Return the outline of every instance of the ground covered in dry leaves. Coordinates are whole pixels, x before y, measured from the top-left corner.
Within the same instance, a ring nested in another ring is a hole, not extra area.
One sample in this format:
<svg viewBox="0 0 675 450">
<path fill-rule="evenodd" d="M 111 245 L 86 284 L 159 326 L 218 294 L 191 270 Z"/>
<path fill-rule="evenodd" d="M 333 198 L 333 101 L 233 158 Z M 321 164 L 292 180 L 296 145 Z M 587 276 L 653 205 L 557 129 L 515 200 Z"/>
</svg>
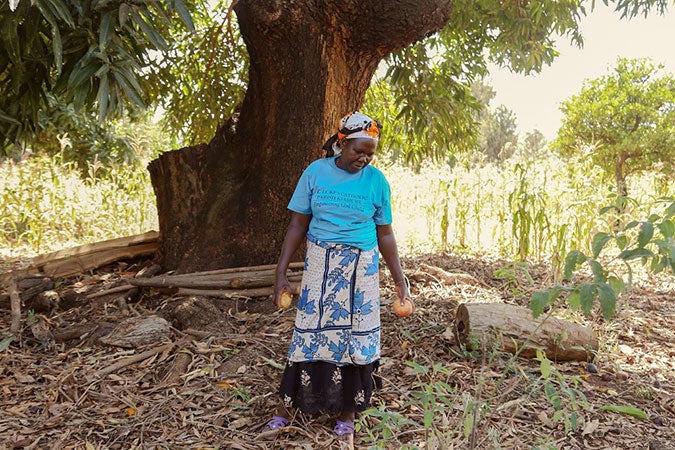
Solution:
<svg viewBox="0 0 675 450">
<path fill-rule="evenodd" d="M 45 311 L 23 316 L 24 326 L 19 339 L 9 340 L 10 310 L 8 301 L 0 304 L 0 448 L 15 449 L 325 449 L 340 448 L 332 435 L 333 417 L 299 417 L 272 441 L 256 439 L 277 405 L 275 394 L 293 326 L 294 308 L 277 312 L 268 299 L 232 299 L 180 298 L 147 289 L 128 302 L 120 294 L 87 299 L 88 295 L 120 283 L 150 262 L 133 261 L 81 276 L 59 281 L 55 290 L 62 293 L 61 303 Z M 674 449 L 675 437 L 675 283 L 672 277 L 639 280 L 610 323 L 597 311 L 587 318 L 563 309 L 555 314 L 593 327 L 600 339 L 600 350 L 592 367 L 584 362 L 556 363 L 542 376 L 540 361 L 513 357 L 493 350 L 471 352 L 456 343 L 452 333 L 454 313 L 460 302 L 501 302 L 526 305 L 530 294 L 548 283 L 548 272 L 544 266 L 522 266 L 504 261 L 439 254 L 403 259 L 418 310 L 411 318 L 397 319 L 390 310 L 393 293 L 386 269 L 382 269 L 383 389 L 375 393 L 372 410 L 360 417 L 355 448 L 496 449 Z M 99 339 L 125 318 L 155 314 L 166 318 L 172 326 L 170 337 L 139 349 L 103 345 Z M 608 405 L 638 408 L 648 416 L 640 419 L 624 412 L 602 409 Z M 423 268 L 440 267 L 454 276 L 441 280 Z"/>
</svg>

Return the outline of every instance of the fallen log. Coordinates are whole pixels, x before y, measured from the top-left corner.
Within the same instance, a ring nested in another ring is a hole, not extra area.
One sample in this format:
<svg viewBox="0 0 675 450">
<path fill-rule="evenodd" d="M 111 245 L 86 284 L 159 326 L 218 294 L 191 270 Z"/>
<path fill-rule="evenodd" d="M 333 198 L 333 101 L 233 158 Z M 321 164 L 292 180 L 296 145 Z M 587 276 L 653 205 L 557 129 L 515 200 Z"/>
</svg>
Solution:
<svg viewBox="0 0 675 450">
<path fill-rule="evenodd" d="M 532 312 L 528 308 L 500 303 L 466 303 L 459 306 L 456 315 L 454 332 L 457 342 L 464 344 L 471 350 L 479 350 L 484 340 L 486 348 L 491 348 L 525 357 L 535 357 L 537 349 L 543 350 L 549 359 L 558 361 L 571 360 L 585 361 L 593 359 L 594 352 L 598 351 L 598 340 L 592 329 L 569 321 L 553 317 L 533 319 Z"/>
<path fill-rule="evenodd" d="M 157 243 L 159 235 L 156 231 L 150 231 L 141 234 L 101 241 L 90 244 L 86 244 L 42 255 L 37 256 L 32 260 L 32 264 L 38 268 L 44 264 L 57 262 L 100 252 L 103 252 L 125 247 L 129 247 L 151 243 Z"/>
<path fill-rule="evenodd" d="M 127 280 L 130 285 L 142 287 L 153 287 L 158 288 L 162 287 L 175 288 L 223 289 L 242 289 L 268 287 L 274 285 L 274 273 L 267 276 L 238 276 L 233 278 L 210 275 L 206 277 L 202 277 L 195 274 L 192 276 L 162 276 L 150 278 L 136 278 Z M 302 278 L 302 273 L 292 273 L 287 276 L 289 282 L 298 281 Z"/>
<path fill-rule="evenodd" d="M 158 232 L 151 231 L 142 234 L 108 240 L 74 247 L 38 256 L 32 259 L 28 268 L 16 272 L 19 277 L 29 276 L 33 274 L 41 273 L 52 278 L 66 277 L 89 271 L 122 259 L 143 256 L 148 256 L 154 254 L 158 247 Z"/>
<path fill-rule="evenodd" d="M 211 275 L 228 274 L 232 274 L 246 272 L 256 272 L 271 273 L 273 274 L 276 269 L 276 264 L 268 264 L 266 265 L 248 266 L 236 267 L 206 271 L 172 275 L 173 276 L 183 276 L 187 277 Z M 288 267 L 289 270 L 293 270 L 302 269 L 304 266 L 304 262 L 291 262 Z"/>
<path fill-rule="evenodd" d="M 72 276 L 78 274 L 85 273 L 89 271 L 120 260 L 153 255 L 158 247 L 158 243 L 148 243 L 126 247 L 122 247 L 75 256 L 69 259 L 43 263 L 38 268 L 47 275 L 55 278 Z"/>
<path fill-rule="evenodd" d="M 178 288 L 177 294 L 182 295 L 190 295 L 210 297 L 235 298 L 245 298 L 266 297 L 274 294 L 274 286 L 269 286 L 267 287 L 244 289 L 204 289 Z M 291 282 L 292 292 L 295 296 L 300 294 L 300 284 L 294 283 Z"/>
</svg>

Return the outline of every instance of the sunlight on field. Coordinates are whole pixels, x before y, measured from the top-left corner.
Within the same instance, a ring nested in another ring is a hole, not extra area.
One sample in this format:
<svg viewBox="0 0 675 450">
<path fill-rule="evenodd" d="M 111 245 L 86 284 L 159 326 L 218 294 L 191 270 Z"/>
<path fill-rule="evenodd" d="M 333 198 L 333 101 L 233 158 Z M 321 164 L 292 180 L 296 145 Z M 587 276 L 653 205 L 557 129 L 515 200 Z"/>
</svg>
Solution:
<svg viewBox="0 0 675 450">
<path fill-rule="evenodd" d="M 572 248 L 587 249 L 594 233 L 601 229 L 606 229 L 611 218 L 599 215 L 600 208 L 613 204 L 613 186 L 602 181 L 600 171 L 594 167 L 584 167 L 582 162 L 569 164 L 552 157 L 544 160 L 527 162 L 509 161 L 500 166 L 490 165 L 469 168 L 442 166 L 424 168 L 417 174 L 410 169 L 392 166 L 383 169 L 392 186 L 392 199 L 394 211 L 394 227 L 402 253 L 412 254 L 438 251 L 446 249 L 458 252 L 520 256 L 540 259 L 563 253 Z M 658 197 L 674 194 L 673 179 L 650 173 L 630 180 L 632 204 L 630 214 L 634 217 L 646 218 Z"/>
<path fill-rule="evenodd" d="M 107 169 L 107 174 L 84 179 L 80 172 L 71 166 L 60 166 L 48 157 L 36 157 L 19 163 L 5 162 L 0 165 L 0 231 L 0 257 L 25 257 L 57 250 L 71 246 L 140 233 L 157 228 L 157 216 L 154 195 L 147 171 L 142 167 L 119 166 Z"/>
<path fill-rule="evenodd" d="M 527 259 L 559 258 L 572 248 L 587 250 L 594 232 L 608 229 L 612 217 L 598 215 L 599 209 L 613 203 L 611 184 L 602 181 L 599 170 L 583 161 L 567 163 L 552 157 L 536 161 L 508 161 L 499 166 L 491 165 L 470 167 L 428 166 L 415 173 L 410 169 L 398 166 L 382 167 L 391 184 L 395 231 L 401 254 L 411 255 L 449 250 L 457 253 L 486 254 Z M 63 166 L 48 157 L 35 157 L 20 163 L 3 162 L 0 166 L 0 257 L 26 257 L 75 245 L 157 230 L 157 215 L 153 191 L 144 165 L 112 167 L 92 178 L 85 178 L 73 166 Z M 645 219 L 651 211 L 657 198 L 675 193 L 673 180 L 663 175 L 649 173 L 629 180 L 631 202 L 630 215 L 637 219 Z"/>
</svg>

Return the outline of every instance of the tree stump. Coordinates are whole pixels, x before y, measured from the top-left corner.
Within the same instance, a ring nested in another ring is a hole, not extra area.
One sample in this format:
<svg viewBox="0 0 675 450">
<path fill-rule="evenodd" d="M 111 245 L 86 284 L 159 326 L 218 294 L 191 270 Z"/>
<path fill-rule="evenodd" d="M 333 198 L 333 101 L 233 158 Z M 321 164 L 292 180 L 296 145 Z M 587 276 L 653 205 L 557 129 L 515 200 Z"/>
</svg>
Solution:
<svg viewBox="0 0 675 450">
<path fill-rule="evenodd" d="M 549 359 L 561 361 L 568 360 L 584 361 L 593 359 L 593 354 L 598 348 L 598 340 L 592 329 L 563 319 L 549 317 L 544 320 L 544 316 L 534 319 L 529 308 L 499 303 L 465 303 L 458 307 L 455 323 L 455 337 L 458 343 L 463 343 L 471 350 L 479 350 L 484 338 L 486 347 L 510 353 L 519 352 L 519 356 L 528 357 L 535 357 L 537 349 L 543 350 Z"/>
</svg>

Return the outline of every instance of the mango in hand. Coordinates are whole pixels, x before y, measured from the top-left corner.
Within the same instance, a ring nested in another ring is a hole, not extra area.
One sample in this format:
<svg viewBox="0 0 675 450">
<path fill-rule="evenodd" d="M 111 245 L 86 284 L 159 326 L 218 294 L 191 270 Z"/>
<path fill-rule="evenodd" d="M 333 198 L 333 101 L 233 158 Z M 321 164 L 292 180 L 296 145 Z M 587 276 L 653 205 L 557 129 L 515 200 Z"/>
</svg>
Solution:
<svg viewBox="0 0 675 450">
<path fill-rule="evenodd" d="M 413 311 L 413 304 L 410 299 L 406 297 L 402 305 L 400 299 L 396 299 L 393 304 L 393 308 L 395 315 L 402 318 L 407 317 L 411 315 Z"/>
<path fill-rule="evenodd" d="M 292 298 L 291 293 L 287 291 L 289 290 L 283 289 L 282 289 L 279 300 L 279 307 L 283 309 L 284 309 L 290 306 Z"/>
</svg>

